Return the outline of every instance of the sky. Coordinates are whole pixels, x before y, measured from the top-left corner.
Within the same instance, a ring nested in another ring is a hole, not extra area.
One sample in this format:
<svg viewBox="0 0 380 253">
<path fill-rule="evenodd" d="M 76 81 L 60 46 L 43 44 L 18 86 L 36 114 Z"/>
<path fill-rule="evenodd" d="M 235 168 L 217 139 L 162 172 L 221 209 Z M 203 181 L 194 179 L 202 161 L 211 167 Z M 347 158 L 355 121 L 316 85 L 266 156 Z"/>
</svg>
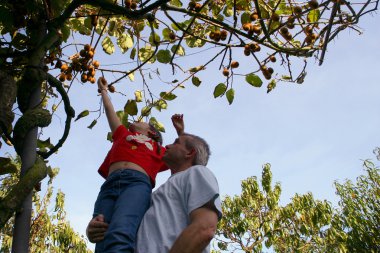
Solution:
<svg viewBox="0 0 380 253">
<path fill-rule="evenodd" d="M 184 89 L 177 92 L 178 98 L 169 103 L 168 109 L 153 115 L 165 125 L 164 144 L 172 143 L 177 136 L 171 125 L 170 116 L 175 113 L 183 113 L 187 132 L 201 136 L 207 140 L 211 148 L 212 154 L 208 166 L 214 173 L 219 183 L 221 196 L 240 194 L 240 182 L 250 176 L 261 177 L 262 165 L 270 162 L 274 182 L 280 182 L 282 187 L 281 204 L 287 204 L 296 193 L 301 194 L 312 192 L 316 199 L 331 201 L 336 207 L 338 199 L 335 194 L 334 181 L 344 182 L 345 178 L 353 180 L 364 172 L 362 168 L 362 160 L 367 158 L 376 159 L 372 152 L 380 143 L 380 118 L 379 114 L 380 102 L 380 28 L 380 16 L 377 14 L 364 17 L 360 26 L 364 33 L 360 35 L 351 31 L 345 31 L 329 44 L 324 64 L 320 66 L 312 58 L 309 62 L 304 84 L 281 83 L 268 95 L 264 86 L 260 89 L 252 87 L 242 79 L 234 83 L 235 99 L 231 106 L 224 97 L 214 99 L 212 93 L 215 86 L 220 80 L 220 71 L 210 68 L 201 76 L 202 83 L 199 88 L 190 84 Z M 91 217 L 94 203 L 103 180 L 96 172 L 111 145 L 105 138 L 109 128 L 104 114 L 98 119 L 98 123 L 91 131 L 87 127 L 97 115 L 93 115 L 73 123 L 69 138 L 57 154 L 48 159 L 51 166 L 60 168 L 60 172 L 55 180 L 54 187 L 65 193 L 67 217 L 74 229 L 81 234 L 85 234 L 85 229 Z M 78 113 L 83 109 L 98 110 L 100 97 L 96 95 L 96 86 L 78 85 L 73 92 L 72 102 Z M 60 137 L 64 126 L 64 115 L 55 115 L 52 128 L 44 130 L 44 134 Z M 111 94 L 115 109 L 123 108 L 127 98 L 119 94 Z M 159 173 L 156 188 L 168 178 L 169 172 Z M 135 82 L 129 90 L 120 85 L 115 88 L 126 93 L 142 85 Z M 240 57 L 240 64 L 244 63 L 246 58 Z M 197 65 L 196 59 L 192 59 L 192 64 Z"/>
</svg>

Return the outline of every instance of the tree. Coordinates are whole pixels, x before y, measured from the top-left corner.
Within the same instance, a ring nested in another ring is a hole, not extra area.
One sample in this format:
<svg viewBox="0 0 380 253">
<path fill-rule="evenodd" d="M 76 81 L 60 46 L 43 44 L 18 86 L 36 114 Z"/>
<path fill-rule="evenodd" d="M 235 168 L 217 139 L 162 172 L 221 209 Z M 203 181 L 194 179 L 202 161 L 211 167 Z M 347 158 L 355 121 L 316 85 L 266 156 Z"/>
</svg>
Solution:
<svg viewBox="0 0 380 253">
<path fill-rule="evenodd" d="M 45 193 L 43 196 L 37 192 L 41 189 L 37 189 L 33 191 L 33 209 L 31 226 L 29 247 L 31 252 L 92 252 L 86 247 L 87 240 L 75 232 L 66 219 L 65 209 L 64 208 L 65 194 L 59 190 L 54 194 L 53 180 L 60 170 L 57 168 L 49 168 L 48 179 Z M 8 174 L 1 177 L 0 194 L 1 198 L 7 195 L 7 194 L 18 181 L 18 174 L 20 170 L 20 160 L 16 159 L 10 158 Z M 12 236 L 14 218 L 11 218 L 0 231 L 0 252 L 11 252 Z M 52 203 L 52 198 L 55 198 L 55 203 Z"/>
<path fill-rule="evenodd" d="M 311 193 L 300 195 L 296 194 L 286 206 L 280 206 L 279 201 L 281 189 L 279 184 L 271 185 L 270 164 L 264 164 L 261 184 L 261 188 L 255 176 L 242 181 L 242 192 L 240 196 L 226 197 L 222 203 L 223 217 L 218 226 L 216 243 L 214 252 L 263 252 L 263 247 L 270 248 L 277 252 L 378 252 L 380 241 L 379 226 L 380 212 L 380 170 L 373 162 L 366 160 L 363 165 L 366 174 L 358 177 L 356 184 L 349 180 L 343 184 L 335 183 L 337 194 L 340 198 L 339 207 L 334 209 L 328 201 L 315 200 Z"/>
<path fill-rule="evenodd" d="M 289 0 L 279 1 L 211 0 L 182 2 L 178 0 L 135 1 L 89 0 L 62 0 L 58 1 L 40 0 L 5 0 L 0 3 L 0 29 L 2 36 L 0 42 L 0 133 L 4 143 L 14 146 L 16 153 L 20 155 L 22 164 L 19 182 L 0 203 L 0 228 L 4 225 L 17 209 L 14 243 L 14 251 L 26 253 L 31 215 L 32 198 L 31 189 L 46 176 L 47 167 L 45 160 L 57 152 L 67 139 L 75 112 L 70 102 L 71 88 L 76 83 L 94 83 L 96 75 L 104 74 L 110 77 L 109 91 L 115 92 L 115 86 L 126 77 L 132 81 L 139 74 L 144 87 L 134 92 L 119 115 L 123 122 L 127 124 L 128 120 L 147 118 L 164 132 L 164 126 L 151 115 L 153 107 L 159 111 L 166 109 L 170 101 L 176 98 L 175 92 L 189 82 L 196 86 L 201 84 L 200 74 L 213 64 L 218 63 L 222 81 L 214 87 L 214 97 L 226 97 L 230 105 L 234 99 L 234 82 L 242 77 L 253 87 L 262 87 L 262 78 L 268 79 L 267 92 L 272 91 L 280 81 L 302 83 L 306 75 L 307 60 L 313 56 L 323 63 L 327 46 L 341 31 L 348 29 L 359 31 L 357 25 L 361 17 L 377 9 L 378 1 L 367 0 L 354 5 L 344 0 L 328 0 L 319 2 L 315 0 L 295 1 Z M 65 128 L 60 139 L 53 145 L 48 137 L 43 140 L 37 129 L 49 126 L 54 112 L 66 115 Z M 109 56 L 115 53 L 115 43 L 123 54 L 128 53 L 131 64 L 108 68 L 95 59 L 101 55 L 100 48 Z M 185 55 L 203 54 L 198 66 L 187 66 Z M 77 114 L 76 121 L 90 114 L 89 109 Z M 244 53 L 247 60 L 240 64 L 236 59 Z M 89 125 L 91 129 L 98 122 L 96 117 Z M 152 84 L 158 82 L 167 84 L 159 87 Z M 51 98 L 58 98 L 62 101 L 55 104 Z M 166 66 L 165 74 L 159 72 Z"/>
</svg>

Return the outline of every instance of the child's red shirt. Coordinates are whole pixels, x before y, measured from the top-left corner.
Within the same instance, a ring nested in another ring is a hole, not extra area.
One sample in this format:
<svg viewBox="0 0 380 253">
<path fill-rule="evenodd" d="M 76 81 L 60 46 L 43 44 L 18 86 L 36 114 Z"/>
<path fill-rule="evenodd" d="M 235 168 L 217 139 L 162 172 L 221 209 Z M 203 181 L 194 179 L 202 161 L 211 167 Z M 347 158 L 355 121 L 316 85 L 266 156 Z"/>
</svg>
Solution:
<svg viewBox="0 0 380 253">
<path fill-rule="evenodd" d="M 99 174 L 106 179 L 109 173 L 109 168 L 112 163 L 122 161 L 126 161 L 134 163 L 142 167 L 149 176 L 153 188 L 155 184 L 155 180 L 157 173 L 169 169 L 162 161 L 162 157 L 165 152 L 165 148 L 159 145 L 151 139 L 143 134 L 130 132 L 124 125 L 120 125 L 113 134 L 113 144 L 104 161 L 98 170 Z M 157 151 L 159 147 L 161 149 L 159 154 Z"/>
</svg>

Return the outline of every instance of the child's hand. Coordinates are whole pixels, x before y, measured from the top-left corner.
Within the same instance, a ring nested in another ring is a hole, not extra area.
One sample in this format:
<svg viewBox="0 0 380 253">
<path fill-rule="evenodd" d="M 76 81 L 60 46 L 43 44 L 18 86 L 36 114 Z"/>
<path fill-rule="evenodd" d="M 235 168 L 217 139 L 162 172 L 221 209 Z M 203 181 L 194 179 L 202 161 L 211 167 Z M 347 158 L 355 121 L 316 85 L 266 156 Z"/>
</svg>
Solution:
<svg viewBox="0 0 380 253">
<path fill-rule="evenodd" d="M 99 90 L 105 89 L 106 91 L 108 87 L 108 85 L 107 80 L 103 77 L 99 77 L 98 80 L 98 86 Z"/>
<path fill-rule="evenodd" d="M 178 135 L 180 135 L 184 133 L 184 127 L 185 129 L 183 118 L 183 114 L 174 114 L 171 118 L 173 125 L 176 130 Z"/>
</svg>

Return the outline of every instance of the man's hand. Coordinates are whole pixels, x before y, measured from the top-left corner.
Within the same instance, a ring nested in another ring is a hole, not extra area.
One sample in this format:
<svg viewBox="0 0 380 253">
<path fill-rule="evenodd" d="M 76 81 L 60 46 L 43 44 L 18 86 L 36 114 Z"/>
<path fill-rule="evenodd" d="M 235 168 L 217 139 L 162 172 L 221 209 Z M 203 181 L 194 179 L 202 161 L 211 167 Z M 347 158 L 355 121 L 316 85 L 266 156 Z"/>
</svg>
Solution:
<svg viewBox="0 0 380 253">
<path fill-rule="evenodd" d="M 102 241 L 104 238 L 105 233 L 108 228 L 108 224 L 104 222 L 104 216 L 102 215 L 98 215 L 91 220 L 88 225 L 86 231 L 87 238 L 88 238 L 90 242 L 95 243 Z"/>
<path fill-rule="evenodd" d="M 108 88 L 108 84 L 105 78 L 103 77 L 99 77 L 98 80 L 98 87 L 100 91 L 103 90 L 107 90 Z"/>
<path fill-rule="evenodd" d="M 174 114 L 171 118 L 174 128 L 175 128 L 178 135 L 179 136 L 183 134 L 185 128 L 183 118 L 183 114 Z"/>
</svg>

